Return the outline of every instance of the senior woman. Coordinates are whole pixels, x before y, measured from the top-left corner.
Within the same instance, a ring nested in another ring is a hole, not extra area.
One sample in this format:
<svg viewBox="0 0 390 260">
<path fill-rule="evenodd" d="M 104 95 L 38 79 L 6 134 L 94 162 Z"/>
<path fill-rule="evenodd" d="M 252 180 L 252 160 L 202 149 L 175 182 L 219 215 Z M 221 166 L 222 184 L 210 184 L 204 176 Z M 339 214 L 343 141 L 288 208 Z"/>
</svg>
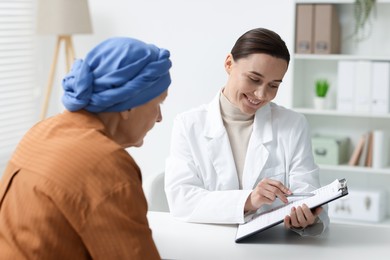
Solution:
<svg viewBox="0 0 390 260">
<path fill-rule="evenodd" d="M 64 95 L 62 100 L 67 111 L 40 122 L 30 129 L 21 141 L 9 162 L 0 184 L 0 259 L 160 259 L 159 255 L 152 238 L 146 217 L 147 203 L 142 189 L 140 168 L 124 148 L 135 146 L 141 146 L 145 135 L 154 125 L 162 120 L 160 105 L 167 96 L 167 90 L 171 82 L 169 71 L 171 64 L 168 51 L 132 38 L 116 37 L 102 42 L 90 51 L 84 60 L 76 60 L 70 72 L 63 80 Z"/>
</svg>

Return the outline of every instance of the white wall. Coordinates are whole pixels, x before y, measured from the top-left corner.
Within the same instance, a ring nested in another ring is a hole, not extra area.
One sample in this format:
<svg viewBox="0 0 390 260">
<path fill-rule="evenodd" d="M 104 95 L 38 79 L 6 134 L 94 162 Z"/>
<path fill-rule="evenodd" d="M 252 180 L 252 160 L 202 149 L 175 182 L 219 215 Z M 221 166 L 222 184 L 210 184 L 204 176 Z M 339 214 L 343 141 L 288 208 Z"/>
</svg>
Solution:
<svg viewBox="0 0 390 260">
<path fill-rule="evenodd" d="M 155 126 L 145 139 L 144 147 L 138 148 L 130 148 L 129 151 L 139 164 L 145 177 L 149 174 L 163 170 L 169 147 L 171 126 L 175 115 L 199 104 L 209 102 L 224 84 L 226 77 L 223 66 L 224 59 L 231 49 L 236 39 L 247 30 L 257 27 L 266 27 L 279 33 L 286 43 L 292 54 L 293 42 L 294 1 L 288 0 L 244 0 L 240 1 L 232 0 L 144 0 L 140 1 L 118 0 L 89 0 L 92 19 L 94 34 L 90 35 L 75 36 L 74 40 L 77 57 L 81 58 L 95 45 L 108 37 L 115 36 L 126 36 L 138 38 L 142 40 L 170 50 L 173 66 L 171 70 L 172 84 L 169 91 L 169 95 L 163 106 L 163 122 Z M 43 63 L 41 71 L 44 84 L 46 79 L 45 72 L 49 67 L 51 53 L 54 40 L 46 36 L 40 38 L 40 50 L 42 54 Z M 291 106 L 291 70 L 286 76 L 276 100 L 280 105 Z M 57 104 L 51 105 L 50 114 L 57 113 L 62 107 L 59 101 L 61 87 L 59 83 L 63 75 L 63 68 L 59 68 L 58 85 L 54 100 Z"/>
</svg>

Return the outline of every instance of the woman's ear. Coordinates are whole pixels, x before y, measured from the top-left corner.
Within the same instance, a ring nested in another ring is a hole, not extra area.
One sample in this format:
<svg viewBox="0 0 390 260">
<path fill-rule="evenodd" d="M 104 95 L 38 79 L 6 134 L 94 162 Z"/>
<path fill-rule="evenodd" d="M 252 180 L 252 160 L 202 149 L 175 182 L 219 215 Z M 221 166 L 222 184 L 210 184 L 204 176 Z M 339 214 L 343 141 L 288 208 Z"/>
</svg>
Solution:
<svg viewBox="0 0 390 260">
<path fill-rule="evenodd" d="M 229 54 L 226 58 L 224 63 L 225 69 L 225 71 L 229 74 L 230 74 L 232 65 L 233 63 L 233 58 L 232 54 Z"/>
<path fill-rule="evenodd" d="M 131 109 L 127 110 L 120 112 L 120 115 L 123 120 L 128 120 L 129 118 Z"/>
</svg>

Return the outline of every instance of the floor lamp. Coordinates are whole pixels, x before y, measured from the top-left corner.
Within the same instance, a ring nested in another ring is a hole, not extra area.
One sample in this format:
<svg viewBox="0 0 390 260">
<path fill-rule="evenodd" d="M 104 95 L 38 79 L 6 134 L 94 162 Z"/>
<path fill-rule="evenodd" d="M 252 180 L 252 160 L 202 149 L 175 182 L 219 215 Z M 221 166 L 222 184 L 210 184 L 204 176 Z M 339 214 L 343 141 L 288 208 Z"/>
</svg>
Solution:
<svg viewBox="0 0 390 260">
<path fill-rule="evenodd" d="M 88 5 L 88 0 L 38 0 L 37 17 L 37 33 L 42 34 L 53 34 L 57 36 L 57 40 L 51 65 L 43 103 L 40 118 L 41 120 L 46 117 L 55 75 L 60 51 L 62 45 L 64 46 L 66 66 L 67 73 L 68 72 L 75 57 L 75 53 L 71 35 L 80 34 L 92 33 L 92 29 Z"/>
</svg>

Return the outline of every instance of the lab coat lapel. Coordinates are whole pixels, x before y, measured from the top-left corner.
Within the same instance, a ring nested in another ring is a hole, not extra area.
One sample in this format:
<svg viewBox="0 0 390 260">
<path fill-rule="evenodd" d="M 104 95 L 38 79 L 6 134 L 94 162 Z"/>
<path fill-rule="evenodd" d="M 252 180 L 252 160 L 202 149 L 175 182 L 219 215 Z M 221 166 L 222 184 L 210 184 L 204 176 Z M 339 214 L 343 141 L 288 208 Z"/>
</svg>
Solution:
<svg viewBox="0 0 390 260">
<path fill-rule="evenodd" d="M 252 134 L 249 141 L 248 148 L 245 161 L 243 177 L 243 189 L 253 189 L 256 182 L 269 157 L 269 152 L 267 148 L 267 143 L 269 143 L 273 138 L 271 119 L 271 114 L 270 103 L 256 112 L 253 127 Z"/>
<path fill-rule="evenodd" d="M 213 165 L 217 175 L 223 186 L 218 188 L 227 189 L 238 189 L 239 187 L 237 172 L 231 148 L 228 136 L 225 127 L 224 127 L 220 111 L 219 98 L 220 92 L 208 106 L 208 111 L 205 128 L 204 135 L 207 140 L 207 152 L 210 159 Z"/>
</svg>

